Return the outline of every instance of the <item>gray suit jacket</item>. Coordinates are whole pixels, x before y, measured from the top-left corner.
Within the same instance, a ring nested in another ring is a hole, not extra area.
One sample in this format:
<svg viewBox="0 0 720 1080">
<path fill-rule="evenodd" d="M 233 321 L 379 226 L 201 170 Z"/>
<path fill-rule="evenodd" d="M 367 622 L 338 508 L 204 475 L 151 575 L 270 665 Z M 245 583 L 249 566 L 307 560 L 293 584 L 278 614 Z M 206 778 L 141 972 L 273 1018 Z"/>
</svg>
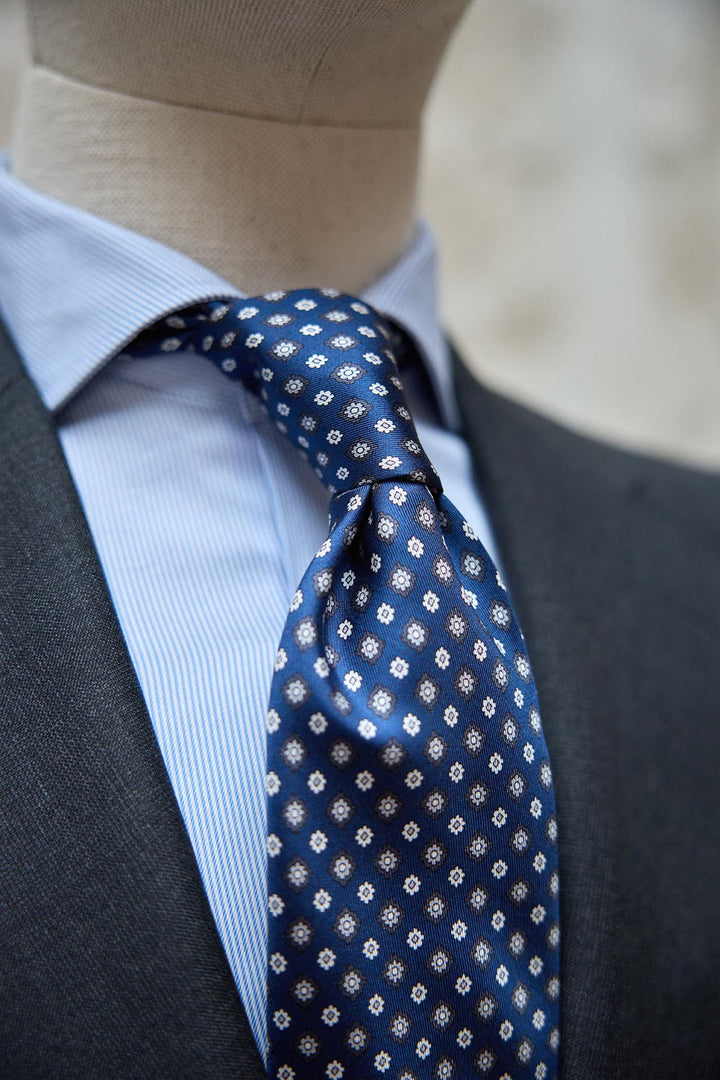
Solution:
<svg viewBox="0 0 720 1080">
<path fill-rule="evenodd" d="M 720 478 L 623 453 L 573 434 L 483 389 L 457 361 L 456 374 L 467 435 L 503 554 L 509 586 L 528 641 L 554 770 L 560 831 L 563 1000 L 561 1071 L 562 1080 L 708 1080 L 720 1076 L 720 797 Z M 258 1078 L 264 1075 L 220 942 L 86 524 L 53 427 L 6 336 L 0 330 L 0 1076 L 10 1078 Z"/>
</svg>

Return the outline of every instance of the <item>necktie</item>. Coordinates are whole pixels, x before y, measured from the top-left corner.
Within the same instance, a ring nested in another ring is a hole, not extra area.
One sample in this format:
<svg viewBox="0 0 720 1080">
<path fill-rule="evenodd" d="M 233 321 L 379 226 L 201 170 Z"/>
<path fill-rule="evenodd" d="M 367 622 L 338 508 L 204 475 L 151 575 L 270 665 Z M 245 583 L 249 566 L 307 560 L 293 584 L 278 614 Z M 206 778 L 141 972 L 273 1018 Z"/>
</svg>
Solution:
<svg viewBox="0 0 720 1080">
<path fill-rule="evenodd" d="M 557 831 L 552 780 L 533 679 L 521 631 L 500 577 L 470 525 L 444 495 L 439 478 L 421 446 L 403 395 L 397 360 L 415 351 L 406 334 L 367 305 L 332 289 L 273 292 L 251 300 L 206 303 L 168 317 L 132 345 L 132 354 L 195 348 L 260 396 L 274 422 L 307 459 L 330 493 L 329 532 L 293 597 L 276 658 L 268 715 L 268 1070 L 278 1080 L 381 1078 L 455 1080 L 473 1075 L 501 1080 L 556 1077 L 559 1023 Z"/>
</svg>

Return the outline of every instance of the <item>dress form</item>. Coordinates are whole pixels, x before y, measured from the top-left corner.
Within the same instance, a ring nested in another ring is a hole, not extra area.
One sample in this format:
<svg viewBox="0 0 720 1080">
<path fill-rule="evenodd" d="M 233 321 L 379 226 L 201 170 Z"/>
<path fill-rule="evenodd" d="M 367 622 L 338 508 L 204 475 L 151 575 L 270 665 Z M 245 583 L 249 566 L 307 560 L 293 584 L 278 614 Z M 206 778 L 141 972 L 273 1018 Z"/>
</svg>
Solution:
<svg viewBox="0 0 720 1080">
<path fill-rule="evenodd" d="M 397 259 L 412 237 L 422 107 L 442 52 L 468 0 L 210 0 L 130 0 L 122 5 L 109 0 L 27 0 L 33 59 L 16 114 L 13 162 L 16 177 L 44 193 L 179 249 L 250 294 L 272 288 L 331 283 L 349 291 L 360 291 Z"/>
</svg>

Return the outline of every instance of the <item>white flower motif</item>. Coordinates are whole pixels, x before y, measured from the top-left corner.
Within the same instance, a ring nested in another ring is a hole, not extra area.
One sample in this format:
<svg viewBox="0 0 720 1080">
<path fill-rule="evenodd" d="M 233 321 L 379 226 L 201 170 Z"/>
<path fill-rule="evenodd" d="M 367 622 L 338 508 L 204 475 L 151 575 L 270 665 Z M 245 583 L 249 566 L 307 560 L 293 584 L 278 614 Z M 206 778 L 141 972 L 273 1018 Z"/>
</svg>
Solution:
<svg viewBox="0 0 720 1080">
<path fill-rule="evenodd" d="M 287 969 L 287 959 L 279 952 L 274 952 L 270 958 L 269 965 L 272 971 L 276 974 L 281 974 Z"/>
<path fill-rule="evenodd" d="M 421 727 L 421 723 L 418 717 L 411 713 L 407 713 L 403 720 L 403 728 L 407 734 L 412 736 L 417 735 Z"/>
<path fill-rule="evenodd" d="M 343 681 L 345 686 L 351 691 L 356 692 L 362 685 L 362 677 L 360 673 L 354 670 L 350 670 L 345 675 Z"/>
<path fill-rule="evenodd" d="M 367 326 L 358 326 L 358 333 L 365 337 L 369 338 L 373 338 L 377 337 L 376 332 L 371 328 Z"/>
<path fill-rule="evenodd" d="M 309 844 L 313 851 L 318 854 L 325 850 L 328 843 L 328 839 L 325 833 L 320 830 L 316 830 L 310 837 Z"/>
<path fill-rule="evenodd" d="M 296 309 L 303 312 L 312 310 L 317 307 L 317 302 L 310 298 L 303 298 L 297 301 L 296 301 L 294 305 Z"/>
<path fill-rule="evenodd" d="M 418 1042 L 416 1046 L 416 1052 L 417 1056 L 424 1060 L 428 1057 L 431 1049 L 431 1043 L 427 1038 L 423 1037 Z"/>
<path fill-rule="evenodd" d="M 417 558 L 421 558 L 424 553 L 424 543 L 419 538 L 412 536 L 407 543 L 407 549 L 409 554 Z"/>
<path fill-rule="evenodd" d="M 346 640 L 351 636 L 353 629 L 353 624 L 348 619 L 344 619 L 337 627 L 337 634 L 342 640 Z"/>
<path fill-rule="evenodd" d="M 257 348 L 264 339 L 264 335 L 257 333 L 251 333 L 245 340 L 245 346 L 249 348 Z"/>
<path fill-rule="evenodd" d="M 522 708 L 524 701 L 524 696 L 522 692 L 519 688 L 516 688 L 514 692 L 514 701 L 517 708 Z"/>
<path fill-rule="evenodd" d="M 382 434 L 388 434 L 395 430 L 396 426 L 393 421 L 388 418 L 380 418 L 374 425 L 375 430 Z"/>
<path fill-rule="evenodd" d="M 322 558 L 329 553 L 332 547 L 332 538 L 328 537 L 319 548 L 316 553 L 315 558 Z"/>
<path fill-rule="evenodd" d="M 317 675 L 322 678 L 327 678 L 330 673 L 329 665 L 324 657 L 318 657 L 314 662 L 313 667 Z"/>
<path fill-rule="evenodd" d="M 537 873 L 541 873 L 545 870 L 547 863 L 546 857 L 544 853 L 538 852 L 535 856 L 533 860 L 533 866 Z"/>
<path fill-rule="evenodd" d="M 488 719 L 492 718 L 496 710 L 496 704 L 493 698 L 487 695 L 482 702 L 482 712 Z"/>
<path fill-rule="evenodd" d="M 543 905 L 537 904 L 532 910 L 530 914 L 530 918 L 535 925 L 540 925 L 544 920 L 546 916 L 546 910 Z"/>
<path fill-rule="evenodd" d="M 496 979 L 500 986 L 504 987 L 507 983 L 509 978 L 509 974 L 508 970 L 504 965 L 500 965 L 496 971 Z"/>
<path fill-rule="evenodd" d="M 508 815 L 504 808 L 500 807 L 494 811 L 491 819 L 493 824 L 498 828 L 502 827 L 506 824 Z"/>
<path fill-rule="evenodd" d="M 345 480 L 349 475 L 349 470 L 345 467 L 339 467 L 336 472 L 336 476 L 341 480 Z"/>
<path fill-rule="evenodd" d="M 466 520 L 463 520 L 462 527 L 465 534 L 469 539 L 474 541 L 478 540 L 478 535 L 469 524 Z"/>
<path fill-rule="evenodd" d="M 272 833 L 267 836 L 266 845 L 268 856 L 272 858 L 277 857 L 280 853 L 283 847 L 282 842 L 276 834 Z"/>
<path fill-rule="evenodd" d="M 358 887 L 357 894 L 362 903 L 368 904 L 374 899 L 375 893 L 375 888 L 373 884 L 367 881 L 365 881 Z"/>
<path fill-rule="evenodd" d="M 370 938 L 363 944 L 363 954 L 366 958 L 371 960 L 376 958 L 378 956 L 380 947 L 378 942 L 374 939 Z"/>
<path fill-rule="evenodd" d="M 432 615 L 436 612 L 439 606 L 439 598 L 436 593 L 430 590 L 427 590 L 423 597 L 423 605 Z"/>
<path fill-rule="evenodd" d="M 317 958 L 317 961 L 321 968 L 326 971 L 332 968 L 336 961 L 336 955 L 333 950 L 327 947 L 322 949 Z"/>
<path fill-rule="evenodd" d="M 336 445 L 339 444 L 343 437 L 343 433 L 336 429 L 331 429 L 326 436 L 326 441 L 332 445 Z"/>
<path fill-rule="evenodd" d="M 461 763 L 456 761 L 449 769 L 449 777 L 455 784 L 462 780 L 465 771 L 464 767 Z"/>
<path fill-rule="evenodd" d="M 458 1033 L 456 1040 L 458 1044 L 462 1049 L 466 1049 L 471 1043 L 473 1039 L 473 1035 L 469 1028 L 463 1028 Z"/>
<path fill-rule="evenodd" d="M 366 718 L 362 718 L 358 724 L 358 732 L 364 739 L 371 740 L 377 734 L 377 727 L 373 722 Z"/>
<path fill-rule="evenodd" d="M 368 362 L 376 366 L 382 364 L 381 358 L 375 353 L 371 352 L 367 352 L 363 354 L 363 358 Z"/>
<path fill-rule="evenodd" d="M 307 324 L 304 326 L 299 328 L 299 332 L 305 336 L 315 336 L 322 332 L 322 327 L 317 324 Z"/>
<path fill-rule="evenodd" d="M 463 831 L 466 823 L 464 819 L 459 815 L 455 815 L 448 824 L 448 828 L 453 835 L 457 835 Z"/>
<path fill-rule="evenodd" d="M 258 314 L 259 309 L 257 307 L 248 305 L 241 308 L 237 313 L 237 318 L 241 320 L 245 320 L 253 317 Z"/>
<path fill-rule="evenodd" d="M 379 1015 L 384 1011 L 385 1002 L 381 995 L 375 992 L 368 1002 L 368 1010 L 375 1016 Z"/>
<path fill-rule="evenodd" d="M 461 920 L 457 920 L 453 925 L 451 931 L 452 935 L 455 940 L 460 941 L 464 939 L 467 933 L 467 924 Z"/>
<path fill-rule="evenodd" d="M 537 798 L 533 798 L 530 805 L 529 809 L 532 816 L 537 819 L 541 816 L 542 812 L 542 805 L 541 801 Z"/>
<path fill-rule="evenodd" d="M 330 1005 L 325 1008 L 321 1014 L 321 1018 L 324 1024 L 328 1026 L 334 1026 L 338 1021 L 340 1017 L 340 1013 L 336 1006 Z M 334 1076 L 341 1077 L 342 1075 L 342 1071 L 340 1072 L 335 1072 Z M 327 1075 L 329 1076 L 333 1076 L 328 1070 Z M 338 1067 L 342 1069 L 342 1065 Z M 337 1065 L 339 1063 L 333 1063 Z"/>
<path fill-rule="evenodd" d="M 419 891 L 421 884 L 420 879 L 415 875 L 413 874 L 406 877 L 403 885 L 404 891 L 409 895 L 414 896 Z"/>
<path fill-rule="evenodd" d="M 410 668 L 408 662 L 401 657 L 396 656 L 390 664 L 389 668 L 390 674 L 399 679 L 403 679 L 408 675 Z"/>
<path fill-rule="evenodd" d="M 367 847 L 371 843 L 374 836 L 372 829 L 365 825 L 360 827 L 356 832 L 355 837 L 356 842 L 363 848 Z"/>
<path fill-rule="evenodd" d="M 450 654 L 446 648 L 440 646 L 435 653 L 435 663 L 441 670 L 445 670 L 449 665 L 451 659 Z"/>
<path fill-rule="evenodd" d="M 328 390 L 321 390 L 315 395 L 314 400 L 315 404 L 322 406 L 329 405 L 334 399 L 334 394 Z"/>
<path fill-rule="evenodd" d="M 487 656 L 487 645 L 481 640 L 479 639 L 475 641 L 473 648 L 473 654 L 476 659 L 481 662 L 485 660 Z"/>
<path fill-rule="evenodd" d="M 268 911 L 275 917 L 281 915 L 285 907 L 285 901 L 277 894 L 271 894 L 268 898 Z"/>
<path fill-rule="evenodd" d="M 493 915 L 491 921 L 492 928 L 499 932 L 505 926 L 505 914 L 498 909 Z"/>
<path fill-rule="evenodd" d="M 495 752 L 491 756 L 488 763 L 491 771 L 495 774 L 499 773 L 503 766 L 503 758 L 499 753 Z"/>
<path fill-rule="evenodd" d="M 512 1036 L 514 1029 L 512 1023 L 508 1020 L 504 1020 L 500 1027 L 499 1032 L 500 1036 L 503 1041 L 508 1041 Z"/>
<path fill-rule="evenodd" d="M 410 821 L 402 828 L 402 836 L 406 841 L 411 842 L 418 838 L 420 831 L 420 827 L 416 822 Z"/>
<path fill-rule="evenodd" d="M 378 396 L 385 396 L 389 393 L 387 388 L 383 383 L 375 382 L 370 384 L 368 388 L 372 393 Z"/>
<path fill-rule="evenodd" d="M 523 757 L 527 763 L 532 763 L 534 759 L 535 755 L 534 749 L 530 743 L 526 743 L 523 748 Z"/>
<path fill-rule="evenodd" d="M 327 783 L 326 777 L 324 775 L 320 770 L 314 770 L 308 778 L 307 785 L 314 794 L 317 794 L 323 791 Z"/>
<path fill-rule="evenodd" d="M 405 783 L 411 791 L 417 789 L 421 784 L 423 780 L 423 774 L 417 769 L 413 769 L 406 775 Z"/>
<path fill-rule="evenodd" d="M 395 485 L 390 490 L 388 494 L 389 501 L 398 506 L 403 505 L 407 499 L 407 492 L 401 487 Z"/>
<path fill-rule="evenodd" d="M 382 458 L 378 463 L 379 467 L 385 470 L 389 470 L 399 468 L 402 464 L 402 459 L 396 456 L 389 455 Z"/>
<path fill-rule="evenodd" d="M 301 605 L 303 601 L 303 593 L 301 589 L 297 589 L 295 593 L 291 602 L 290 607 L 290 612 L 295 612 Z"/>
<path fill-rule="evenodd" d="M 280 402 L 277 406 L 277 412 L 282 416 L 287 417 L 290 412 L 289 406 L 285 403 Z"/>
<path fill-rule="evenodd" d="M 322 734 L 327 729 L 327 718 L 320 712 L 316 712 L 309 718 L 308 725 L 313 734 L 318 735 Z"/>
<path fill-rule="evenodd" d="M 281 785 L 281 781 L 278 775 L 273 770 L 267 773 L 266 782 L 266 788 L 268 796 L 274 796 L 280 789 Z"/>
<path fill-rule="evenodd" d="M 493 864 L 491 872 L 496 879 L 501 879 L 507 873 L 508 867 L 506 863 L 502 860 L 498 860 Z"/>
<path fill-rule="evenodd" d="M 459 887 L 462 883 L 465 877 L 465 872 L 459 867 L 455 867 L 449 872 L 448 879 L 449 883 L 454 887 Z"/>
<path fill-rule="evenodd" d="M 368 770 L 362 770 L 357 776 L 355 781 L 356 785 L 361 791 L 365 792 L 371 789 L 374 783 L 374 775 Z"/>
<path fill-rule="evenodd" d="M 386 602 L 382 602 L 377 609 L 377 616 L 378 621 L 385 625 L 389 625 L 393 621 L 395 614 L 395 610 L 393 606 Z"/>
<path fill-rule="evenodd" d="M 380 555 L 376 553 L 372 553 L 370 560 L 370 567 L 373 572 L 377 573 L 380 569 L 382 564 L 382 560 Z"/>
<path fill-rule="evenodd" d="M 272 708 L 267 712 L 266 723 L 268 733 L 273 734 L 278 730 L 281 724 L 281 718 L 276 709 Z"/>
<path fill-rule="evenodd" d="M 472 986 L 472 980 L 468 975 L 464 974 L 456 979 L 455 988 L 456 992 L 463 996 L 465 996 L 470 990 Z"/>
<path fill-rule="evenodd" d="M 418 928 L 414 928 L 408 933 L 406 941 L 409 947 L 415 951 L 422 946 L 424 939 L 424 935 Z"/>
<path fill-rule="evenodd" d="M 330 894 L 324 889 L 320 889 L 315 894 L 313 900 L 313 904 L 316 909 L 321 912 L 325 912 L 330 906 L 332 898 Z"/>
<path fill-rule="evenodd" d="M 279 1030 L 285 1030 L 291 1024 L 291 1016 L 283 1009 L 279 1009 L 274 1012 L 273 1017 L 273 1021 Z"/>
<path fill-rule="evenodd" d="M 456 725 L 459 719 L 459 712 L 455 706 L 450 705 L 445 708 L 443 715 L 445 721 L 448 726 L 453 727 Z"/>
<path fill-rule="evenodd" d="M 390 1068 L 391 1062 L 391 1058 L 387 1051 L 383 1050 L 376 1055 L 374 1061 L 375 1069 L 384 1074 Z"/>
<path fill-rule="evenodd" d="M 537 977 L 542 973 L 545 964 L 539 956 L 533 956 L 529 962 L 528 967 L 531 974 Z"/>
</svg>

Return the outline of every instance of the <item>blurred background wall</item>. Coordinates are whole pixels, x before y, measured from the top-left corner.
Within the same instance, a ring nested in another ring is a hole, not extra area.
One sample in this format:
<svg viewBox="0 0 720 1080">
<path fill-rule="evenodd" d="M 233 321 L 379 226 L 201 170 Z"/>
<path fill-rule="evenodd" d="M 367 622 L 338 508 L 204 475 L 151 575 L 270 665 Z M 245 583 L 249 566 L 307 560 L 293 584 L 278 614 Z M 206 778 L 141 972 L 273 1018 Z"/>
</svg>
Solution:
<svg viewBox="0 0 720 1080">
<path fill-rule="evenodd" d="M 711 0 L 474 0 L 449 52 L 429 105 L 422 211 L 433 222 L 441 242 L 444 321 L 480 378 L 576 428 L 623 444 L 714 467 L 720 467 L 720 2 Z M 26 48 L 19 0 L 0 0 L 0 146 L 10 142 L 10 116 Z"/>
</svg>

